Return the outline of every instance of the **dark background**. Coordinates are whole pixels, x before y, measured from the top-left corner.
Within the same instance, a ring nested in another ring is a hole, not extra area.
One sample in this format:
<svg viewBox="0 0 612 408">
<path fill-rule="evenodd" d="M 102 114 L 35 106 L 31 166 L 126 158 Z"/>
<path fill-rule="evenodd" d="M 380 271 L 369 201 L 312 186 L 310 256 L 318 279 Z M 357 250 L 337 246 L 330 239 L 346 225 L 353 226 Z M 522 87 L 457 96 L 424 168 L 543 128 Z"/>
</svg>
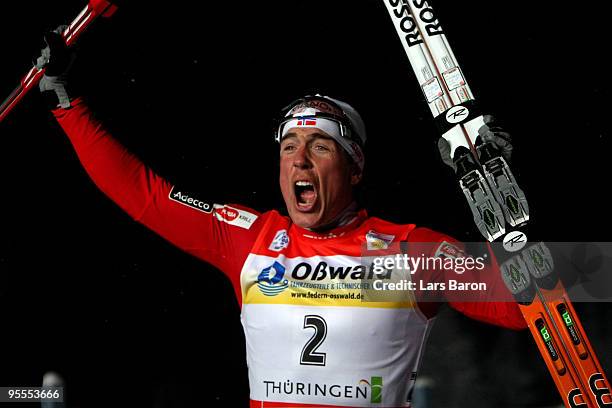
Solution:
<svg viewBox="0 0 612 408">
<path fill-rule="evenodd" d="M 443 231 L 465 241 L 478 240 L 465 202 L 449 170 L 440 162 L 435 145 L 438 134 L 382 1 L 274 1 L 258 2 L 129 2 L 110 20 L 99 23 L 81 39 L 77 73 L 90 106 L 119 139 L 164 176 L 208 197 L 242 203 L 259 210 L 284 207 L 277 185 L 277 148 L 272 139 L 273 120 L 284 105 L 303 94 L 318 92 L 349 101 L 362 113 L 368 127 L 366 199 L 370 213 L 396 222 L 415 223 Z M 0 385 L 37 385 L 46 370 L 58 370 L 67 378 L 72 403 L 77 406 L 208 406 L 241 407 L 248 398 L 244 342 L 232 289 L 221 273 L 182 253 L 131 220 L 93 186 L 37 94 L 31 94 L 0 126 L 0 174 L 2 178 L 0 253 Z M 432 2 L 472 89 L 487 111 L 496 114 L 515 137 L 514 169 L 532 207 L 532 236 L 553 241 L 609 241 L 609 169 L 610 155 L 608 33 L 603 5 L 561 7 L 555 2 L 520 3 L 483 1 L 447 2 L 439 0 Z M 446 309 L 433 330 L 420 376 L 433 380 L 432 407 L 547 406 L 560 401 L 528 332 L 513 333 L 474 322 Z M 42 32 L 71 21 L 84 6 L 84 1 L 65 0 L 40 3 L 16 2 L 3 4 L 0 19 L 2 54 L 0 91 L 8 95 L 42 45 Z M 610 304 L 579 304 L 582 320 L 609 374 L 612 365 L 609 323 L 612 313 Z"/>
</svg>

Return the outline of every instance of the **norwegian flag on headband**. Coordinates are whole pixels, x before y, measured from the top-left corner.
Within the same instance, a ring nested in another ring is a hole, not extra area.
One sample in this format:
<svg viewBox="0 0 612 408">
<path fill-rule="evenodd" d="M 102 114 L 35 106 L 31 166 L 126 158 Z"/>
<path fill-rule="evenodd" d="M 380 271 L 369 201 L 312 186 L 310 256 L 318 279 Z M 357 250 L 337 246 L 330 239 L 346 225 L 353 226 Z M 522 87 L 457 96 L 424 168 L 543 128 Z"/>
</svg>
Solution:
<svg viewBox="0 0 612 408">
<path fill-rule="evenodd" d="M 315 118 L 311 118 L 307 119 L 302 119 L 298 120 L 297 125 L 298 126 L 316 126 L 317 122 Z"/>
</svg>

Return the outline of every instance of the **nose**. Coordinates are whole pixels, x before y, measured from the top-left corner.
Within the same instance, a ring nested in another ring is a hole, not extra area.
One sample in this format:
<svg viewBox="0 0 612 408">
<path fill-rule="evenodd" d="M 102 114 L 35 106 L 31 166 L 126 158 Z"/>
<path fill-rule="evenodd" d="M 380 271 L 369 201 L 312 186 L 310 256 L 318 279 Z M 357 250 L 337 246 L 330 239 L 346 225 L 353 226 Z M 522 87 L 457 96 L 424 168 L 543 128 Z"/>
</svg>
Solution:
<svg viewBox="0 0 612 408">
<path fill-rule="evenodd" d="M 294 164 L 293 162 L 294 167 L 301 169 L 308 169 L 312 167 L 312 164 L 309 157 L 308 150 L 306 146 L 300 146 L 294 155 Z"/>
</svg>

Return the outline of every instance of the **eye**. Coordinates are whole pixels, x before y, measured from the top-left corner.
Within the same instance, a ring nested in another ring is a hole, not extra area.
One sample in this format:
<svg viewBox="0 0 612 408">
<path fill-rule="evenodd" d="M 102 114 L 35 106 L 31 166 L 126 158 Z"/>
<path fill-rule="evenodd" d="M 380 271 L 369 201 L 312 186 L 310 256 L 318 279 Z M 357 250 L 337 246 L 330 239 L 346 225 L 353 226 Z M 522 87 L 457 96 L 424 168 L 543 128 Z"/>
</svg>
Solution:
<svg viewBox="0 0 612 408">
<path fill-rule="evenodd" d="M 320 151 L 329 151 L 330 149 L 326 145 L 320 144 L 316 144 L 314 147 L 315 150 Z"/>
<path fill-rule="evenodd" d="M 283 151 L 291 151 L 295 150 L 295 146 L 292 144 L 287 144 L 280 149 Z"/>
</svg>

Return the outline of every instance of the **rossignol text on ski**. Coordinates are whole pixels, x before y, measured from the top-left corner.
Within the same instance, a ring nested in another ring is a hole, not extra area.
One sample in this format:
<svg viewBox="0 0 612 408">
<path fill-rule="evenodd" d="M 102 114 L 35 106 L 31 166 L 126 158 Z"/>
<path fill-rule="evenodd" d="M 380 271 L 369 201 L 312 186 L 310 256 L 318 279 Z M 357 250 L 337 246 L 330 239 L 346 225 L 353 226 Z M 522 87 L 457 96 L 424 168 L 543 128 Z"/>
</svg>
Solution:
<svg viewBox="0 0 612 408">
<path fill-rule="evenodd" d="M 569 298 L 554 269 L 553 259 L 547 247 L 542 243 L 527 245 L 526 227 L 529 220 L 529 209 L 525 195 L 519 186 L 508 164 L 493 144 L 484 142 L 477 132 L 485 123 L 479 107 L 432 8 L 426 0 L 383 0 L 387 8 L 441 135 L 450 144 L 450 154 L 457 168 L 457 177 L 480 233 L 489 241 L 502 240 L 505 251 L 500 260 L 503 280 L 518 302 L 532 334 L 566 406 L 571 407 L 603 407 L 612 405 L 610 385 L 594 352 Z"/>
</svg>

